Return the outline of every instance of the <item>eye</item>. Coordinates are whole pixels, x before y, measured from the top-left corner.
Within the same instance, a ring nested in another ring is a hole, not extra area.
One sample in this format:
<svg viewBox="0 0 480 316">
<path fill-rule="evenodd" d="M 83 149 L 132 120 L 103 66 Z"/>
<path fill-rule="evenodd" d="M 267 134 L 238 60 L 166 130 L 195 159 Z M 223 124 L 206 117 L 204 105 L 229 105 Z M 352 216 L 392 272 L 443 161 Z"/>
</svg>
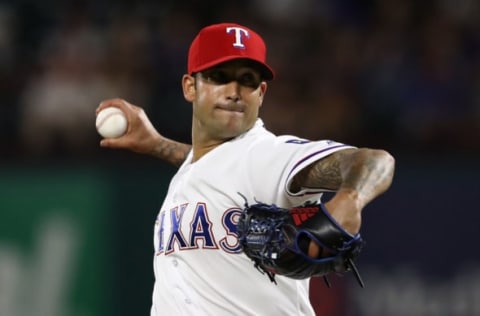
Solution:
<svg viewBox="0 0 480 316">
<path fill-rule="evenodd" d="M 200 73 L 201 77 L 205 80 L 212 84 L 221 85 L 229 83 L 233 81 L 237 81 L 240 85 L 251 88 L 255 89 L 259 86 L 261 82 L 261 78 L 260 74 L 254 71 L 241 71 L 237 74 L 233 71 L 229 71 L 225 69 L 219 68 L 214 68 Z"/>
<path fill-rule="evenodd" d="M 224 84 L 230 82 L 231 80 L 225 71 L 218 69 L 213 69 L 213 70 L 203 73 L 202 72 L 202 77 L 206 79 L 208 81 L 217 84 Z"/>
<path fill-rule="evenodd" d="M 260 84 L 261 81 L 260 76 L 252 72 L 246 72 L 242 74 L 241 74 L 237 80 L 240 84 L 245 86 L 253 88 L 257 88 Z"/>
</svg>

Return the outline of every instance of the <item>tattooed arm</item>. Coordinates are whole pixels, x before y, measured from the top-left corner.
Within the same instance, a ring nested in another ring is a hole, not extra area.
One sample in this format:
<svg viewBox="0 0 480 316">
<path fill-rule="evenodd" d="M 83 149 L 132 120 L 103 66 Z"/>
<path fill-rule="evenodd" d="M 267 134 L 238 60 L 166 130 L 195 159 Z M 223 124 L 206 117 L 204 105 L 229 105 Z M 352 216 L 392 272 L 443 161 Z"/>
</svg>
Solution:
<svg viewBox="0 0 480 316">
<path fill-rule="evenodd" d="M 126 149 L 138 153 L 150 155 L 165 161 L 177 167 L 181 165 L 191 149 L 191 145 L 174 141 L 163 136 L 155 129 L 142 108 L 131 104 L 121 99 L 112 99 L 101 102 L 95 113 L 97 113 L 104 108 L 113 106 L 121 109 L 127 115 L 128 125 L 127 133 L 121 137 L 114 139 L 102 139 L 99 146 L 118 149 Z"/>
<path fill-rule="evenodd" d="M 361 224 L 361 210 L 372 200 L 384 192 L 390 187 L 393 177 L 395 160 L 388 152 L 381 150 L 361 148 L 359 149 L 348 149 L 337 152 L 325 158 L 318 161 L 302 171 L 294 178 L 294 184 L 297 189 L 304 187 L 329 189 L 336 191 L 332 199 L 325 204 L 326 207 L 335 219 L 348 231 L 353 234 L 359 231 Z"/>
<path fill-rule="evenodd" d="M 191 149 L 191 145 L 183 143 L 178 142 L 167 138 L 160 135 L 159 139 L 155 143 L 156 145 L 150 153 L 153 156 L 160 159 L 172 164 L 178 168 L 185 160 L 187 156 Z"/>
</svg>

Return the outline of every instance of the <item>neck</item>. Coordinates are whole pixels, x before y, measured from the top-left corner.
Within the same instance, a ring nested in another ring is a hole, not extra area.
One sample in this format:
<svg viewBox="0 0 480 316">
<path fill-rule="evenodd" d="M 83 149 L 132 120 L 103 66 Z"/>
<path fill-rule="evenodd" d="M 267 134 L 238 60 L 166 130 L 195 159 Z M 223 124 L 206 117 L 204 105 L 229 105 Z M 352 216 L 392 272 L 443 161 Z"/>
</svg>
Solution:
<svg viewBox="0 0 480 316">
<path fill-rule="evenodd" d="M 199 128 L 195 121 L 192 127 L 192 154 L 193 152 L 192 162 L 198 161 L 200 159 L 209 152 L 224 143 L 229 141 L 233 139 L 241 134 L 235 134 L 233 133 L 229 134 L 223 133 L 222 135 L 218 134 L 209 133 L 209 131 L 205 129 Z M 248 129 L 244 131 L 241 133 L 245 133 Z M 253 127 L 250 125 L 249 129 Z"/>
<path fill-rule="evenodd" d="M 193 152 L 192 162 L 198 161 L 200 159 L 209 152 L 217 147 L 230 140 L 231 139 L 218 139 L 210 137 L 206 134 L 196 132 L 198 133 L 192 133 L 192 154 Z"/>
</svg>

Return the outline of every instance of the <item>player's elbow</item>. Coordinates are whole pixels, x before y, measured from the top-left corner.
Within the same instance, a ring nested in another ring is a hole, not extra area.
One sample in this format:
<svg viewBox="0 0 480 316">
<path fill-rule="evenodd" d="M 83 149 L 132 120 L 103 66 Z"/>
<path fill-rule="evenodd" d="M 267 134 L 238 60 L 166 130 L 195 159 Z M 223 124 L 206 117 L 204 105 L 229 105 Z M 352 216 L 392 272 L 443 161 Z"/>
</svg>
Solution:
<svg viewBox="0 0 480 316">
<path fill-rule="evenodd" d="M 369 149 L 370 160 L 374 161 L 375 168 L 380 178 L 379 180 L 383 187 L 382 191 L 386 191 L 390 187 L 393 180 L 394 173 L 395 169 L 395 159 L 388 151 L 381 149 Z"/>
<path fill-rule="evenodd" d="M 393 177 L 393 176 L 395 168 L 395 159 L 388 151 L 384 150 L 377 150 L 378 152 L 379 158 L 382 162 L 382 163 L 389 172 L 390 178 L 391 180 Z"/>
</svg>

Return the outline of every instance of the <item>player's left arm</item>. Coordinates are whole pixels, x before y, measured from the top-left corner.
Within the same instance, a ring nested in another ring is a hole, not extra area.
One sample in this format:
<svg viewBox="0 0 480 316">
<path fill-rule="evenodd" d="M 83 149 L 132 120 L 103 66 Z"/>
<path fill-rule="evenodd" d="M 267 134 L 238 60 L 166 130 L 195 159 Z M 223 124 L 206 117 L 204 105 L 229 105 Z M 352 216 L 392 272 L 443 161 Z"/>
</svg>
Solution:
<svg viewBox="0 0 480 316">
<path fill-rule="evenodd" d="M 312 164 L 297 174 L 293 180 L 292 189 L 309 188 L 316 188 L 332 190 L 336 192 L 334 196 L 325 205 L 333 217 L 344 229 L 353 234 L 359 233 L 361 223 L 361 212 L 366 205 L 389 188 L 393 178 L 395 162 L 394 158 L 385 150 L 364 148 L 355 149 L 351 148 L 338 151 Z"/>
</svg>

